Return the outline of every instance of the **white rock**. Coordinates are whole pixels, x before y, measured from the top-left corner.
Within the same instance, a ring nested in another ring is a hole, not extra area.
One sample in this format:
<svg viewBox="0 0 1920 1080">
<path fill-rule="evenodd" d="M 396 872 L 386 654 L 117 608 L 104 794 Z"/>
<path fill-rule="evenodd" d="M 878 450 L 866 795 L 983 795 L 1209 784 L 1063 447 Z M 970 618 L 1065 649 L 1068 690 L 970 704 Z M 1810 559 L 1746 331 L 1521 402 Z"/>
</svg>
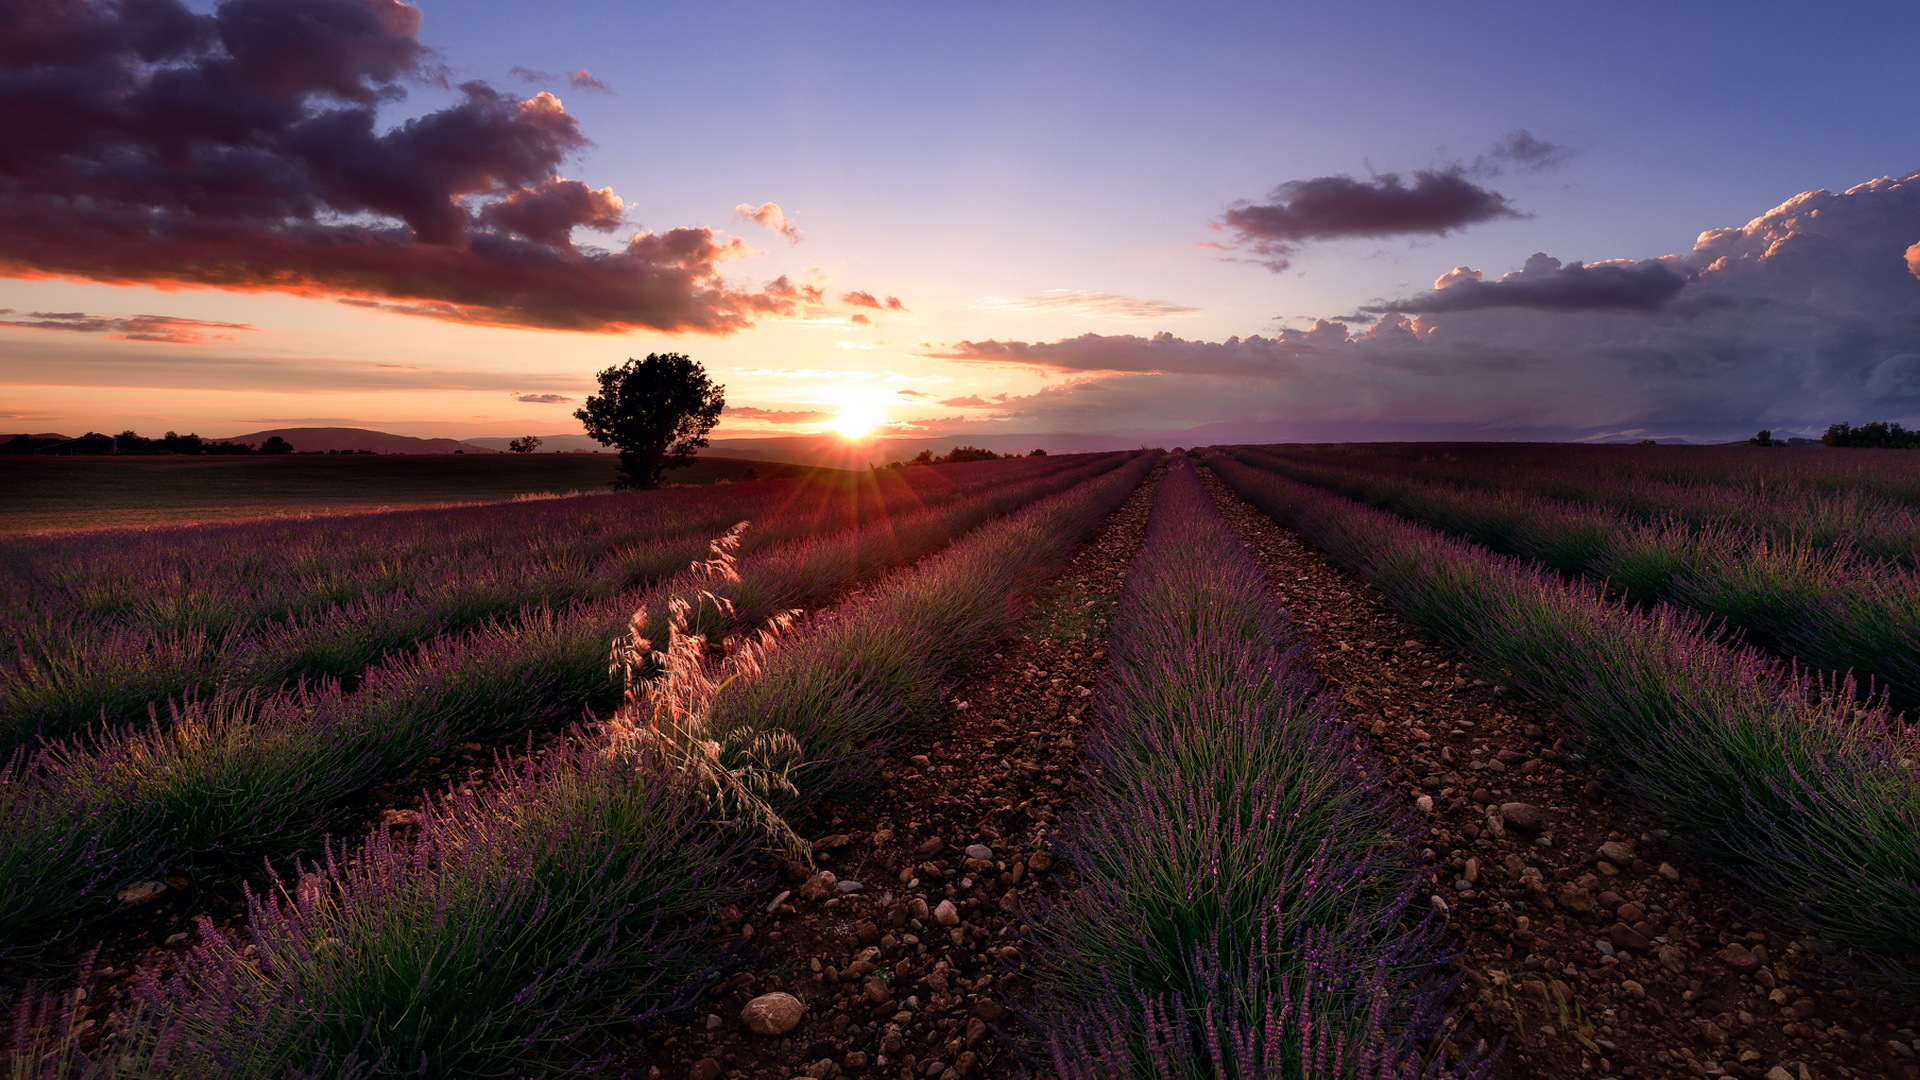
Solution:
<svg viewBox="0 0 1920 1080">
<path fill-rule="evenodd" d="M 794 996 L 780 991 L 756 997 L 747 1003 L 740 1014 L 741 1022 L 757 1035 L 780 1036 L 791 1032 L 799 1023 L 805 1011 L 805 1005 Z"/>
</svg>

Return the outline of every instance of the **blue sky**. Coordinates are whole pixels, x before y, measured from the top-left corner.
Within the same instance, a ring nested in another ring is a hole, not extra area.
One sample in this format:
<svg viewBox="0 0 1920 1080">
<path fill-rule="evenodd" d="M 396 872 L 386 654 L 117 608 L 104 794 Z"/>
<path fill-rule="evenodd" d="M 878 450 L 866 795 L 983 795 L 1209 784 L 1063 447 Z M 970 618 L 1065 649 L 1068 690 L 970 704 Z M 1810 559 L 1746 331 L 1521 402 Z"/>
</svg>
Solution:
<svg viewBox="0 0 1920 1080">
<path fill-rule="evenodd" d="M 596 368 L 653 350 L 687 351 L 729 384 L 729 403 L 774 411 L 844 413 L 938 430 L 970 417 L 973 430 L 1177 430 L 1198 420 L 1466 425 L 1494 433 L 1527 429 L 1523 396 L 1492 410 L 1423 411 L 1420 379 L 1362 378 L 1349 387 L 1268 377 L 1152 410 L 1057 410 L 1062 390 L 1137 367 L 953 358 L 955 343 L 1169 335 L 1191 344 L 1268 334 L 1421 293 L 1457 265 L 1497 279 L 1540 251 L 1567 262 L 1686 255 L 1702 230 L 1743 225 L 1803 191 L 1834 190 L 1920 168 L 1911 79 L 1920 7 L 1883 2 L 1817 10 L 1781 4 L 971 4 L 967 5 L 575 3 L 538 11 L 517 3 L 420 1 L 419 42 L 432 50 L 379 115 L 383 126 L 457 104 L 456 84 L 478 78 L 517 98 L 551 90 L 591 145 L 569 153 L 557 174 L 618 193 L 627 214 L 620 234 L 575 233 L 578 242 L 618 247 L 633 229 L 711 228 L 762 252 L 718 265 L 744 291 L 781 276 L 818 285 L 827 301 L 754 318 L 726 335 L 639 327 L 612 333 L 457 322 L 341 304 L 334 294 L 203 288 L 148 275 L 145 284 L 103 284 L 96 269 L 0 281 L 0 305 L 20 324 L 34 311 L 241 323 L 227 340 L 148 341 L 66 325 L 0 328 L 0 369 L 14 429 L 191 427 L 216 435 L 296 420 L 352 423 L 426 435 L 571 430 L 570 404 L 522 404 L 509 391 L 579 397 Z M 1289 180 L 1467 168 L 1520 129 L 1566 153 L 1551 167 L 1469 174 L 1513 212 L 1444 232 L 1309 240 L 1275 273 L 1211 227 L 1236 201 L 1262 201 Z M 1687 416 L 1636 394 L 1643 382 L 1624 372 L 1585 416 L 1556 405 L 1549 427 L 1572 436 L 1630 429 L 1707 436 L 1770 416 L 1753 399 L 1721 406 L 1705 391 L 1686 399 Z M 1783 424 L 1915 414 L 1920 402 L 1864 389 L 1910 342 L 1835 334 L 1817 348 L 1866 350 L 1824 357 L 1821 379 L 1849 363 L 1862 388 Z M 1440 326 L 1460 349 L 1521 334 L 1543 357 L 1593 324 L 1531 313 L 1497 325 Z M 1508 376 L 1435 365 L 1455 404 L 1498 397 Z M 1861 257 L 1889 276 L 1889 312 L 1908 315 L 1913 277 L 1861 237 Z M 734 214 L 735 206 L 775 202 L 801 231 L 798 244 Z M 855 289 L 904 303 L 860 326 L 835 298 Z M 1065 303 L 1067 293 L 1161 302 L 1132 308 Z M 736 415 L 735 434 L 810 430 Z M 1782 361 L 1766 368 L 1782 396 L 1805 400 Z M 1177 393 L 1184 372 L 1170 365 L 1145 399 Z M 1642 364 L 1687 364 L 1656 341 Z M 1607 331 L 1644 344 L 1649 335 L 1616 318 Z M 936 406 L 970 394 L 1000 409 Z M 1697 320 L 1668 327 L 1698 347 Z M 427 372 L 404 386 L 381 381 L 395 371 Z M 1898 245 L 1920 243 L 1920 216 Z M 583 69 L 606 91 L 568 80 Z"/>
</svg>

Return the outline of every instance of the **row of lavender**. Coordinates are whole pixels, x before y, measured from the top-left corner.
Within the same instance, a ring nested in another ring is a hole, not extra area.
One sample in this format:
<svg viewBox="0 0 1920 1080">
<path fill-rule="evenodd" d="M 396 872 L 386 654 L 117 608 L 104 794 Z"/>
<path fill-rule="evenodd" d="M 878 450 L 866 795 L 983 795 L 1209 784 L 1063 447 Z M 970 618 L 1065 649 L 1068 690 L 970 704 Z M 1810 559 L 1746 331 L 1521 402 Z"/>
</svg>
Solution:
<svg viewBox="0 0 1920 1080">
<path fill-rule="evenodd" d="M 360 596 L 438 582 L 463 565 L 604 535 L 646 537 L 679 521 L 731 514 L 789 500 L 797 505 L 815 503 L 820 491 L 879 491 L 884 484 L 933 491 L 975 480 L 981 475 L 1015 476 L 1047 471 L 1058 459 L 1023 459 L 949 467 L 931 472 L 855 474 L 822 469 L 804 479 L 584 496 L 466 506 L 141 530 L 109 530 L 73 535 L 0 539 L 0 559 L 11 571 L 0 595 L 10 616 L 13 603 L 68 609 L 158 629 L 189 623 L 217 634 L 247 620 L 310 613 Z"/>
<path fill-rule="evenodd" d="M 0 776 L 0 948 L 34 942 L 64 917 L 97 908 L 118 884 L 182 865 L 214 865 L 292 850 L 312 842 L 336 822 L 332 813 L 352 796 L 468 739 L 500 739 L 616 703 L 620 689 L 607 672 L 607 643 L 624 628 L 637 605 L 656 627 L 665 621 L 670 586 L 557 612 L 547 611 L 445 641 L 370 673 L 355 694 L 328 685 L 267 695 L 227 694 L 171 707 L 165 724 L 112 730 L 86 747 L 57 743 L 31 756 L 17 755 Z M 789 608 L 819 603 L 895 567 L 931 554 L 984 522 L 1124 465 L 1126 454 L 1080 460 L 1074 467 L 823 537 L 767 549 L 745 561 L 736 580 L 708 587 L 727 602 L 727 611 L 710 610 L 697 631 L 716 631 L 757 622 Z"/>
<path fill-rule="evenodd" d="M 1920 571 L 1872 559 L 1843 546 L 1818 548 L 1805 540 L 1745 527 L 1694 528 L 1678 523 L 1641 523 L 1601 507 L 1505 492 L 1484 492 L 1357 469 L 1302 467 L 1294 458 L 1235 449 L 1241 460 L 1343 494 L 1511 555 L 1520 555 L 1564 573 L 1587 576 L 1639 603 L 1671 603 L 1738 627 L 1755 643 L 1831 673 L 1854 673 L 1882 684 L 1901 708 L 1920 701 Z"/>
<path fill-rule="evenodd" d="M 1745 445 L 1697 446 L 1594 445 L 1558 443 L 1369 443 L 1285 446 L 1286 451 L 1304 454 L 1324 463 L 1361 465 L 1484 487 L 1513 488 L 1553 497 L 1598 497 L 1657 514 L 1648 499 L 1692 490 L 1736 492 L 1765 499 L 1790 501 L 1798 493 L 1822 493 L 1897 505 L 1920 505 L 1920 462 L 1904 451 L 1805 448 L 1782 452 Z"/>
<path fill-rule="evenodd" d="M 747 855 L 762 837 L 727 812 L 726 779 L 775 768 L 786 781 L 787 808 L 857 781 L 878 744 L 903 736 L 928 717 L 950 672 L 1017 615 L 1016 603 L 1137 486 L 1157 455 L 1144 455 L 977 531 L 946 552 L 892 578 L 797 642 L 760 642 L 692 680 L 718 693 L 657 703 L 643 690 L 614 721 L 567 751 L 521 766 L 507 785 L 436 801 L 415 835 L 382 831 L 352 855 L 342 852 L 251 897 L 245 936 L 232 940 L 203 923 L 197 943 L 172 973 L 144 970 L 98 1042 L 79 1030 L 91 1019 L 69 991 L 20 1010 L 13 1061 L 20 1076 L 362 1077 L 392 1075 L 497 1075 L 534 1067 L 550 1074 L 593 1065 L 591 1032 L 686 1002 L 721 959 L 706 943 L 699 912 L 739 895 L 751 877 Z M 653 723 L 662 706 L 693 726 L 685 743 Z M 764 762 L 768 747 L 786 748 L 790 761 Z M 699 761 L 728 761 L 717 772 Z"/>
<path fill-rule="evenodd" d="M 644 538 L 679 516 L 722 510 L 720 499 L 695 497 L 693 492 L 668 490 L 456 507 L 10 539 L 0 543 L 0 555 L 12 570 L 0 608 L 11 620 L 32 609 L 57 608 L 87 619 L 151 630 L 199 628 L 217 636 L 255 621 L 308 615 L 373 594 L 433 586 L 475 564 L 604 556 L 620 543 Z M 735 502 L 757 501 L 758 492 L 792 485 L 791 480 L 722 488 L 716 494 Z"/>
<path fill-rule="evenodd" d="M 1355 469 L 1302 468 L 1290 459 L 1242 449 L 1233 452 L 1243 460 L 1359 500 L 1494 549 L 1601 582 L 1634 602 L 1670 604 L 1723 620 L 1758 644 L 1830 673 L 1852 673 L 1885 686 L 1902 708 L 1920 702 L 1920 571 L 1868 558 L 1846 547 L 1816 547 L 1801 539 L 1744 527 L 1695 528 L 1683 524 L 1635 522 L 1605 508 L 1507 492 L 1482 492 Z"/>
<path fill-rule="evenodd" d="M 222 526 L 223 552 L 204 551 L 202 530 L 169 530 L 183 551 L 167 553 L 155 533 L 136 539 L 123 560 L 101 552 L 72 560 L 85 580 L 142 594 L 132 610 L 100 611 L 66 589 L 21 587 L 19 601 L 35 615 L 13 619 L 1 637 L 11 655 L 0 666 L 0 744 L 18 744 L 37 735 L 65 736 L 96 722 L 137 722 L 153 703 L 228 687 L 275 688 L 298 678 L 358 679 L 368 667 L 421 642 L 535 608 L 601 600 L 670 575 L 699 555 L 707 537 L 744 518 L 769 523 L 749 539 L 750 549 L 842 529 L 873 518 L 1076 467 L 1075 460 L 1057 460 L 943 475 L 947 470 L 896 471 L 713 488 L 705 501 L 674 492 L 509 504 L 476 510 L 405 514 L 404 524 L 345 518 L 341 536 L 328 536 L 333 521 L 308 524 L 284 563 L 256 566 L 249 555 L 223 560 L 221 553 L 274 549 L 267 535 L 249 539 L 243 529 Z M 402 536 L 429 551 L 395 551 L 393 542 Z"/>
<path fill-rule="evenodd" d="M 1418 882 L 1412 826 L 1338 726 L 1335 703 L 1308 669 L 1299 629 L 1283 613 L 1258 567 L 1182 455 L 1175 455 L 1159 490 L 1142 552 L 1126 581 L 1114 626 L 1112 661 L 1087 749 L 1091 796 L 1067 835 L 1063 851 L 1084 887 L 1040 916 L 1041 964 L 1050 1000 L 1042 1015 L 1057 1072 L 1066 1080 L 1124 1077 L 1182 1080 L 1295 1076 L 1375 1078 L 1475 1074 L 1480 1068 L 1456 1052 L 1451 1063 L 1422 1052 L 1438 1032 L 1444 984 L 1435 977 L 1436 937 L 1412 902 Z"/>
<path fill-rule="evenodd" d="M 1920 987 L 1913 961 L 1920 945 L 1920 738 L 1881 709 L 1862 709 L 1848 686 L 1788 672 L 1761 651 L 1724 644 L 1698 617 L 1666 606 L 1635 610 L 1608 600 L 1597 585 L 1577 583 L 1220 455 L 1207 462 L 1237 492 L 1374 584 L 1410 621 L 1472 656 L 1528 696 L 1555 706 L 1576 726 L 1596 760 L 1656 815 L 1673 822 L 1697 855 L 1726 869 L 1776 915 L 1796 923 L 1816 939 L 1880 965 L 1909 992 Z"/>
<path fill-rule="evenodd" d="M 1750 530 L 1820 548 L 1843 548 L 1910 566 L 1920 565 L 1920 505 L 1865 487 L 1835 489 L 1795 482 L 1790 469 L 1771 476 L 1771 462 L 1788 463 L 1798 454 L 1769 454 L 1753 448 L 1758 478 L 1717 482 L 1711 469 L 1673 479 L 1643 471 L 1611 472 L 1604 468 L 1583 468 L 1548 449 L 1529 445 L 1501 449 L 1504 458 L 1485 448 L 1465 453 L 1434 448 L 1424 455 L 1371 446 L 1269 446 L 1254 451 L 1297 468 L 1428 483 L 1521 498 L 1559 500 L 1597 507 L 1630 522 L 1724 530 Z M 1897 455 L 1881 468 L 1882 487 L 1897 489 L 1900 476 L 1920 486 L 1920 459 Z M 1805 451 L 1815 457 L 1832 456 L 1818 451 Z"/>
</svg>

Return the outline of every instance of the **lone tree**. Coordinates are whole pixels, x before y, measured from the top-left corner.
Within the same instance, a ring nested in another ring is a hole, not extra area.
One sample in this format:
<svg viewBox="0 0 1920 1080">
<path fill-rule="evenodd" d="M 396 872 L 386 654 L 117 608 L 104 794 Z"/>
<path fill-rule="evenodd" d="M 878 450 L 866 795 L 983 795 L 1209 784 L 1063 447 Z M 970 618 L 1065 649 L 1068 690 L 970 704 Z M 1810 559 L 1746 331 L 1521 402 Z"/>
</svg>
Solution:
<svg viewBox="0 0 1920 1080">
<path fill-rule="evenodd" d="M 587 397 L 585 407 L 575 412 L 592 438 L 619 450 L 620 470 L 612 485 L 617 489 L 650 489 L 658 487 L 662 472 L 692 464 L 698 450 L 708 445 L 707 433 L 716 424 L 724 406 L 723 386 L 713 384 L 700 365 L 681 353 L 653 354 L 598 373 L 601 393 Z"/>
<path fill-rule="evenodd" d="M 534 452 L 544 442 L 540 436 L 529 435 L 510 440 L 509 450 L 514 453 L 524 454 Z"/>
</svg>

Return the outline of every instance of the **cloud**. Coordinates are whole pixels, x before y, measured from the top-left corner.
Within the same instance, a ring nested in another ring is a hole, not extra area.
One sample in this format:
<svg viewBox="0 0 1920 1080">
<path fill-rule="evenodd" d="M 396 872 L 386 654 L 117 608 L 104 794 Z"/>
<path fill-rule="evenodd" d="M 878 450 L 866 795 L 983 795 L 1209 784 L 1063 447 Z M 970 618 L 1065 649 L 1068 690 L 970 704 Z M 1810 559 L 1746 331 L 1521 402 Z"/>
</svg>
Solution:
<svg viewBox="0 0 1920 1080">
<path fill-rule="evenodd" d="M 850 291 L 841 296 L 841 302 L 852 306 L 869 308 L 877 310 L 905 311 L 904 304 L 896 297 L 888 295 L 883 300 L 866 291 Z"/>
<path fill-rule="evenodd" d="M 962 361 L 1016 364 L 1053 372 L 1102 372 L 1214 374 L 1268 378 L 1284 372 L 1316 345 L 1337 345 L 1347 340 L 1348 328 L 1337 323 L 1317 322 L 1311 330 L 1284 330 L 1272 336 L 1233 337 L 1221 342 L 1190 341 L 1165 332 L 1151 336 L 1086 334 L 1052 343 L 1031 343 L 1012 341 L 963 342 L 925 354 L 935 358 Z"/>
<path fill-rule="evenodd" d="M 1506 135 L 1487 152 L 1479 156 L 1467 171 L 1475 175 L 1492 178 L 1512 169 L 1527 172 L 1538 172 L 1561 165 L 1576 153 L 1573 148 L 1539 139 L 1523 128 Z"/>
<path fill-rule="evenodd" d="M 1668 304 L 1687 284 L 1688 278 L 1660 260 L 1646 260 L 1630 264 L 1584 265 L 1578 261 L 1565 264 L 1541 252 L 1529 257 L 1523 269 L 1503 275 L 1497 282 L 1486 282 L 1478 271 L 1462 266 L 1436 280 L 1434 290 L 1415 297 L 1361 308 L 1364 313 L 1426 313 L 1504 308 L 1523 308 L 1552 311 L 1655 311 Z"/>
<path fill-rule="evenodd" d="M 1265 204 L 1241 203 L 1225 212 L 1223 224 L 1234 231 L 1234 245 L 1249 252 L 1275 272 L 1287 269 L 1305 241 L 1421 234 L 1442 235 L 1475 223 L 1524 216 L 1512 208 L 1505 196 L 1470 182 L 1459 165 L 1441 171 L 1415 171 L 1411 187 L 1396 173 L 1385 173 L 1367 182 L 1343 175 L 1292 181 L 1277 186 Z"/>
<path fill-rule="evenodd" d="M 316 393 L 462 391 L 519 393 L 519 387 L 568 381 L 544 372 L 471 371 L 337 359 L 295 359 L 273 354 L 253 354 L 187 345 L 161 350 L 134 349 L 88 340 L 53 343 L 38 336 L 7 342 L 0 352 L 0 385 L 78 387 L 93 391 L 108 388 L 141 388 L 197 391 L 222 394 L 231 392 Z"/>
<path fill-rule="evenodd" d="M 814 410 L 773 410 L 750 406 L 728 406 L 722 410 L 724 414 L 773 424 L 790 425 L 817 423 L 835 418 L 836 413 Z"/>
<path fill-rule="evenodd" d="M 614 94 L 611 88 L 584 68 L 561 74 L 533 70 L 515 64 L 508 72 L 529 85 L 551 85 L 563 81 L 572 89 L 591 93 Z"/>
<path fill-rule="evenodd" d="M 234 334 L 211 331 L 253 331 L 256 327 L 247 324 L 151 315 L 139 315 L 127 317 L 100 316 L 77 312 L 30 312 L 25 319 L 0 319 L 0 326 L 106 334 L 111 339 L 176 344 L 202 344 L 212 341 L 234 341 Z M 13 309 L 0 309 L 0 315 L 14 315 Z"/>
<path fill-rule="evenodd" d="M 977 395 L 971 395 L 946 399 L 939 402 L 940 405 L 957 408 L 998 409 L 1003 407 L 1008 395 L 1001 394 L 990 400 L 984 399 Z"/>
<path fill-rule="evenodd" d="M 781 368 L 774 369 L 753 367 L 733 369 L 736 374 L 748 377 L 765 377 L 812 380 L 871 380 L 878 377 L 875 373 L 866 371 L 805 368 L 801 369 Z"/>
<path fill-rule="evenodd" d="M 459 86 L 455 102 L 396 124 L 382 122 L 380 109 L 404 97 L 406 84 L 440 77 L 416 38 L 421 12 L 396 0 L 226 0 L 204 15 L 175 0 L 104 3 L 27 0 L 0 8 L 0 275 L 259 291 L 362 300 L 407 314 L 481 324 L 606 332 L 634 330 L 724 334 L 797 309 L 797 295 L 735 286 L 720 273 L 720 263 L 752 252 L 702 226 L 639 233 L 610 250 L 574 245 L 572 231 L 619 228 L 622 203 L 612 194 L 560 176 L 562 163 L 588 144 L 576 121 L 550 92 L 520 100 L 479 81 Z"/>
<path fill-rule="evenodd" d="M 766 202 L 757 207 L 744 203 L 737 206 L 734 212 L 737 218 L 756 222 L 782 235 L 791 244 L 798 244 L 803 236 L 796 223 L 790 218 L 786 216 L 778 204 L 771 202 Z"/>
<path fill-rule="evenodd" d="M 485 207 L 476 217 L 480 223 L 518 234 L 533 242 L 557 249 L 569 247 L 572 228 L 581 227 L 602 231 L 614 231 L 623 223 L 625 204 L 610 188 L 592 189 L 582 182 L 552 177 L 531 186 L 515 191 Z"/>
<path fill-rule="evenodd" d="M 1090 333 L 1049 342 L 963 341 L 928 354 L 971 364 L 1008 364 L 1054 373 L 1059 380 L 1037 393 L 1007 399 L 997 410 L 1005 430 L 1140 434 L 1208 424 L 1268 438 L 1607 438 L 1636 429 L 1699 439 L 1741 438 L 1762 427 L 1803 435 L 1840 420 L 1920 421 L 1920 277 L 1909 254 L 1920 240 L 1920 172 L 1868 182 L 1843 192 L 1815 191 L 1795 196 L 1741 226 L 1707 230 L 1690 251 L 1656 257 L 1566 263 L 1538 254 L 1496 280 L 1468 267 L 1445 272 L 1430 292 L 1373 306 L 1379 321 L 1361 331 L 1333 319 L 1261 336 L 1212 341 Z"/>
<path fill-rule="evenodd" d="M 924 392 L 910 389 L 900 389 L 895 391 L 897 395 L 909 399 L 929 397 L 933 395 Z"/>
<path fill-rule="evenodd" d="M 574 402 L 574 398 L 554 393 L 540 393 L 538 394 L 518 394 L 512 395 L 516 401 L 527 403 L 558 404 Z"/>
<path fill-rule="evenodd" d="M 1539 139 L 1523 128 L 1508 134 L 1470 164 L 1457 162 L 1414 172 L 1411 186 L 1393 171 L 1363 181 L 1345 174 L 1285 182 L 1273 189 L 1266 203 L 1241 202 L 1229 208 L 1214 229 L 1233 231 L 1232 243 L 1202 245 L 1221 251 L 1245 250 L 1276 273 L 1285 270 L 1307 241 L 1445 234 L 1474 224 L 1528 216 L 1515 209 L 1506 196 L 1468 180 L 1469 176 L 1489 179 L 1511 170 L 1536 172 L 1559 165 L 1575 153 L 1571 148 Z"/>
<path fill-rule="evenodd" d="M 1104 292 L 1060 289 L 1023 297 L 984 296 L 978 304 L 985 309 L 995 311 L 1059 311 L 1088 315 L 1146 319 L 1173 317 L 1197 313 L 1200 309 L 1159 300 L 1123 296 Z"/>
</svg>

